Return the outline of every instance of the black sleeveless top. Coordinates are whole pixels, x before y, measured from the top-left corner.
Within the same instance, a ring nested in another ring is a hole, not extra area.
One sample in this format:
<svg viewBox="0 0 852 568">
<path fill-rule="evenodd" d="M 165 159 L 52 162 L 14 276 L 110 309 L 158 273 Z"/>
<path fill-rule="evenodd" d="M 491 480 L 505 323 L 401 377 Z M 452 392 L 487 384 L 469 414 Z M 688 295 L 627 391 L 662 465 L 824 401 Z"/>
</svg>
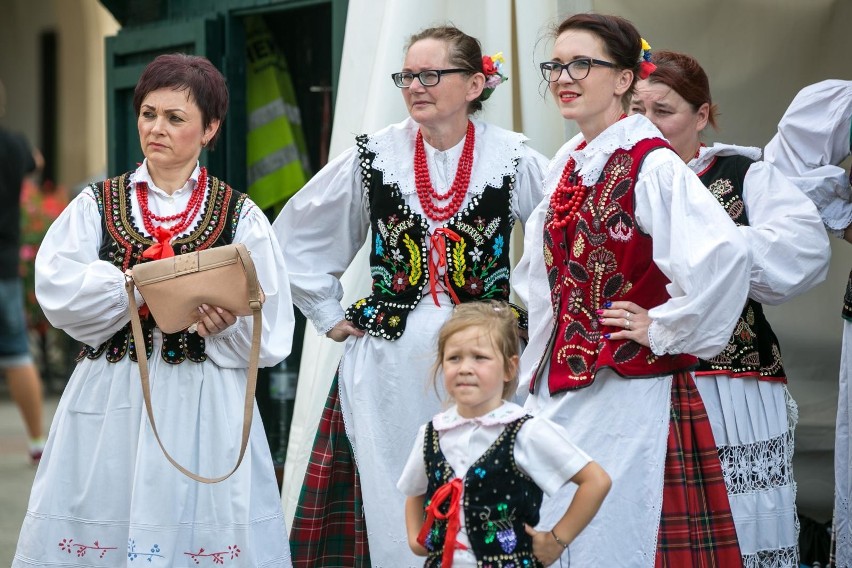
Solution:
<svg viewBox="0 0 852 568">
<path fill-rule="evenodd" d="M 733 376 L 754 376 L 761 380 L 786 382 L 779 342 L 767 319 L 759 302 L 748 298 L 728 343 L 721 353 L 709 360 L 700 360 L 696 375 L 723 374 Z M 749 223 L 743 198 L 744 181 L 747 171 L 754 161 L 743 155 L 717 156 L 711 166 L 698 176 L 701 180 L 738 226 L 748 226 Z"/>
<path fill-rule="evenodd" d="M 531 416 L 526 415 L 508 424 L 497 439 L 469 469 L 464 478 L 463 502 L 466 532 L 479 565 L 498 567 L 539 567 L 543 565 L 532 555 L 532 539 L 525 532 L 524 523 L 534 526 L 539 522 L 539 512 L 544 492 L 525 474 L 518 469 L 514 459 L 514 447 L 518 431 Z M 454 478 L 455 474 L 440 448 L 438 433 L 429 421 L 424 438 L 424 459 L 428 480 L 425 505 L 429 504 L 431 497 L 439 487 Z M 427 555 L 426 568 L 440 568 L 446 532 L 446 521 L 436 520 L 426 540 Z"/>
<path fill-rule="evenodd" d="M 357 138 L 364 188 L 369 206 L 373 240 L 370 256 L 372 287 L 371 295 L 356 302 L 347 309 L 345 317 L 357 327 L 374 336 L 392 340 L 399 338 L 404 331 L 408 315 L 429 291 L 429 269 L 427 240 L 436 238 L 444 240 L 446 251 L 447 282 L 460 302 L 492 300 L 508 301 L 510 272 L 509 241 L 515 219 L 511 207 L 511 198 L 515 181 L 513 175 L 504 176 L 501 187 L 487 186 L 481 195 L 472 198 L 467 206 L 456 213 L 438 230 L 443 236 L 430 234 L 427 220 L 407 206 L 398 185 L 385 185 L 382 172 L 372 167 L 376 154 L 367 150 L 368 136 L 362 135 Z M 526 329 L 526 312 L 515 306 L 511 306 L 521 327 Z"/>
</svg>

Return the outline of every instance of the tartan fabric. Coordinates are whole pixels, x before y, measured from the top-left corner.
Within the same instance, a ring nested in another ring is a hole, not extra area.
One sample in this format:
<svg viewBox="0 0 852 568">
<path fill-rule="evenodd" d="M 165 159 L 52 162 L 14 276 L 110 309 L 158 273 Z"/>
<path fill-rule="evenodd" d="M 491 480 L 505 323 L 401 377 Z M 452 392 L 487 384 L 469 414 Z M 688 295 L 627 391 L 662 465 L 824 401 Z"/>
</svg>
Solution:
<svg viewBox="0 0 852 568">
<path fill-rule="evenodd" d="M 299 568 L 369 568 L 371 564 L 369 554 L 366 525 L 363 510 L 359 475 L 354 461 L 352 449 L 345 430 L 338 389 L 338 377 L 336 373 L 322 415 L 303 483 L 290 534 L 290 543 L 293 566 Z"/>
<path fill-rule="evenodd" d="M 673 375 L 671 418 L 665 467 L 662 509 L 655 564 L 657 568 L 711 567 L 734 568 L 743 566 L 729 501 L 715 442 L 705 408 L 691 374 L 686 371 Z"/>
</svg>

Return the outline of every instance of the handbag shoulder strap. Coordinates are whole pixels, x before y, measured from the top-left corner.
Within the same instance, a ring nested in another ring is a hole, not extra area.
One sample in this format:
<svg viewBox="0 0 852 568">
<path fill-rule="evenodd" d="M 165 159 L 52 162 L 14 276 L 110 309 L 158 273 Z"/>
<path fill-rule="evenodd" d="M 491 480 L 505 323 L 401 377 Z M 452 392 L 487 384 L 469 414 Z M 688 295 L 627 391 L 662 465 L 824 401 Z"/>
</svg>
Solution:
<svg viewBox="0 0 852 568">
<path fill-rule="evenodd" d="M 125 286 L 128 296 L 128 304 L 134 341 L 137 346 L 137 360 L 146 411 L 153 432 L 158 444 L 168 461 L 186 476 L 196 481 L 209 484 L 221 482 L 231 476 L 239 467 L 244 457 L 248 444 L 253 414 L 259 358 L 259 354 L 262 326 L 262 302 L 260 289 L 253 261 L 244 246 L 237 246 L 236 249 L 241 259 L 248 280 L 249 302 L 252 311 L 253 324 L 251 348 L 244 405 L 243 424 L 240 450 L 236 464 L 227 474 L 217 477 L 204 477 L 188 470 L 171 457 L 161 441 L 157 429 L 151 402 L 149 372 L 144 340 L 134 292 L 135 285 L 131 276 L 127 276 Z"/>
</svg>

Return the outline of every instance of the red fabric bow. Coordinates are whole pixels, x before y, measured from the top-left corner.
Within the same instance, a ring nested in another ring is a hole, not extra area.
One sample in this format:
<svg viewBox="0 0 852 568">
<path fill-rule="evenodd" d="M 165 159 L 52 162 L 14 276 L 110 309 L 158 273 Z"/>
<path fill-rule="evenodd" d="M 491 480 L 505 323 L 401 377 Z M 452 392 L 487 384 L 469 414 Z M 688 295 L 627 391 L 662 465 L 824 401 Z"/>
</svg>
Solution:
<svg viewBox="0 0 852 568">
<path fill-rule="evenodd" d="M 445 288 L 455 304 L 461 303 L 450 284 L 448 274 L 446 258 L 446 237 L 456 242 L 461 241 L 461 237 L 455 232 L 447 228 L 441 227 L 434 231 L 430 240 L 429 263 L 429 269 L 430 291 L 436 306 L 441 306 L 437 295 L 440 269 L 444 268 L 443 283 Z"/>
<path fill-rule="evenodd" d="M 171 239 L 174 235 L 172 231 L 160 226 L 154 227 L 154 237 L 157 242 L 143 252 L 143 258 L 156 260 L 175 256 L 171 244 Z"/>
<path fill-rule="evenodd" d="M 431 502 L 425 509 L 427 516 L 416 541 L 425 547 L 426 539 L 435 520 L 447 520 L 447 526 L 441 564 L 442 568 L 451 568 L 455 548 L 466 550 L 466 546 L 457 542 L 456 538 L 460 528 L 459 514 L 463 483 L 462 478 L 456 478 L 441 486 L 434 492 Z M 449 508 L 446 514 L 440 512 L 439 507 L 449 500 Z"/>
</svg>

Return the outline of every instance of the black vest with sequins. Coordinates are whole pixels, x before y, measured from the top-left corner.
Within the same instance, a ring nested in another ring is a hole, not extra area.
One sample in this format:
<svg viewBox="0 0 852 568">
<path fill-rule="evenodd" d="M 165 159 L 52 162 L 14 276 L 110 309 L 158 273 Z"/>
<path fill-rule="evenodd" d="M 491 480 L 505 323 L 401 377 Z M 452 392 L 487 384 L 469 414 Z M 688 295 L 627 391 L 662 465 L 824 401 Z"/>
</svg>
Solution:
<svg viewBox="0 0 852 568">
<path fill-rule="evenodd" d="M 700 360 L 696 375 L 712 375 L 721 374 L 733 377 L 755 377 L 761 380 L 777 382 L 786 382 L 779 343 L 776 336 L 764 314 L 762 304 L 752 299 L 748 299 L 728 343 L 720 354 L 708 360 Z M 743 156 L 717 156 L 712 164 L 698 176 L 701 180 L 738 226 L 748 226 L 749 222 L 743 198 L 744 179 L 749 168 L 755 161 Z"/>
<path fill-rule="evenodd" d="M 139 263 L 148 261 L 141 253 L 156 242 L 145 235 L 132 223 L 129 179 L 131 172 L 91 186 L 101 214 L 103 238 L 98 257 L 124 271 Z M 202 209 L 201 219 L 191 232 L 171 241 L 177 255 L 232 243 L 242 207 L 247 196 L 214 177 L 208 176 L 208 190 Z M 162 357 L 167 363 L 177 364 L 187 360 L 200 363 L 206 360 L 204 339 L 194 333 L 184 331 L 171 334 L 163 334 Z M 107 361 L 113 363 L 123 359 L 128 353 L 133 362 L 137 360 L 136 348 L 129 322 L 96 349 L 85 345 L 77 357 L 77 362 L 85 358 L 95 359 L 105 354 Z M 150 315 L 141 320 L 146 346 L 146 353 L 149 358 L 153 351 L 153 333 L 156 323 Z"/>
<path fill-rule="evenodd" d="M 544 492 L 525 474 L 519 470 L 514 459 L 514 448 L 518 431 L 531 416 L 526 415 L 508 424 L 494 443 L 470 466 L 464 479 L 463 500 L 465 527 L 473 551 L 480 566 L 507 567 L 539 567 L 543 565 L 532 555 L 532 539 L 525 532 L 524 523 L 535 527 L 539 521 L 539 512 Z M 455 474 L 440 448 L 438 433 L 429 421 L 424 438 L 424 459 L 428 480 L 425 505 L 429 504 L 431 497 L 440 486 L 452 480 Z M 426 540 L 428 553 L 425 568 L 440 568 L 446 532 L 446 521 L 436 520 Z M 446 503 L 442 511 L 446 514 Z"/>
<path fill-rule="evenodd" d="M 357 138 L 365 194 L 369 205 L 373 240 L 370 255 L 372 286 L 371 295 L 356 302 L 347 309 L 345 317 L 357 327 L 374 336 L 392 340 L 399 338 L 404 331 L 408 315 L 429 292 L 428 239 L 433 238 L 427 220 L 408 207 L 398 186 L 384 184 L 382 172 L 372 167 L 376 155 L 367 149 L 368 136 L 362 135 Z M 506 175 L 500 188 L 487 186 L 481 195 L 471 199 L 469 204 L 446 221 L 441 231 L 446 236 L 437 236 L 446 244 L 446 263 L 449 286 L 460 302 L 494 300 L 508 301 L 510 272 L 509 239 L 515 220 L 511 207 L 511 198 L 515 180 L 513 175 Z M 511 306 L 521 327 L 526 329 L 526 313 L 516 306 Z"/>
</svg>

